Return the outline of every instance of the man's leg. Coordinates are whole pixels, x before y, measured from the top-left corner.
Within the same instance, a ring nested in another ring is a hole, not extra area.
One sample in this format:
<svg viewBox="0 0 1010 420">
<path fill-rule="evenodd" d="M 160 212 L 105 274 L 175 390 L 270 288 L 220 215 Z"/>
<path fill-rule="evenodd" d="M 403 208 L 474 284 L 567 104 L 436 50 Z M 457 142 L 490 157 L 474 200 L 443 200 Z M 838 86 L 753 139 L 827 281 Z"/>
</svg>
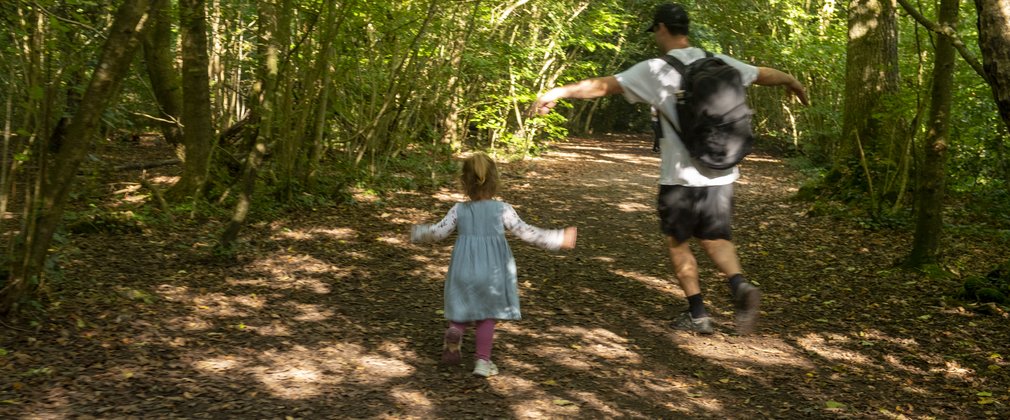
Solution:
<svg viewBox="0 0 1010 420">
<path fill-rule="evenodd" d="M 674 273 L 687 299 L 689 306 L 689 312 L 680 314 L 673 324 L 675 328 L 709 334 L 713 333 L 712 322 L 706 311 L 699 283 L 697 261 L 690 248 L 689 241 L 697 221 L 695 209 L 700 189 L 681 186 L 661 185 L 658 198 L 658 211 L 662 230 L 666 238 L 666 247 L 674 268 Z"/>
<path fill-rule="evenodd" d="M 680 315 L 673 323 L 674 328 L 689 330 L 703 334 L 710 334 L 714 332 L 711 319 L 706 311 L 699 283 L 697 262 L 687 242 L 679 242 L 671 236 L 666 236 L 666 243 L 669 254 L 674 267 L 674 271 L 681 288 L 684 292 L 689 306 L 689 311 Z"/>
<path fill-rule="evenodd" d="M 686 296 L 698 295 L 701 291 L 699 282 L 697 262 L 689 246 L 688 242 L 679 242 L 674 238 L 670 236 L 666 236 L 666 244 L 674 268 L 674 272 L 682 289 Z"/>
<path fill-rule="evenodd" d="M 730 278 L 742 272 L 735 246 L 731 241 L 723 239 L 716 239 L 714 240 L 701 240 L 700 242 L 702 247 L 719 270 L 728 278 Z"/>
<path fill-rule="evenodd" d="M 745 335 L 752 331 L 756 323 L 759 312 L 760 298 L 760 291 L 753 285 L 745 281 L 741 273 L 741 267 L 735 246 L 731 241 L 722 239 L 702 240 L 701 244 L 706 253 L 717 267 L 727 278 L 735 306 L 735 315 L 738 332 Z"/>
</svg>

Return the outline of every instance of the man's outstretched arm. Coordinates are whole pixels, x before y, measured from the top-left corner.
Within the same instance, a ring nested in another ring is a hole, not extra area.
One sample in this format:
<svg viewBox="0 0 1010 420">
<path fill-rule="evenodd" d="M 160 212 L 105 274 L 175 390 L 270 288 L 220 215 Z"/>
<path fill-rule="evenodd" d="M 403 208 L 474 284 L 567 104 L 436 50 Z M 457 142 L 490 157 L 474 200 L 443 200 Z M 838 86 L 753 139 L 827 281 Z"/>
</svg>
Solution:
<svg viewBox="0 0 1010 420">
<path fill-rule="evenodd" d="M 573 83 L 551 89 L 541 95 L 536 101 L 533 106 L 533 110 L 540 115 L 545 115 L 555 106 L 557 100 L 568 98 L 581 99 L 591 99 L 609 95 L 623 93 L 623 89 L 620 84 L 614 76 L 601 77 L 586 79 Z"/>
<path fill-rule="evenodd" d="M 753 83 L 758 85 L 771 86 L 784 85 L 789 93 L 795 94 L 802 104 L 809 105 L 805 89 L 799 81 L 789 74 L 773 68 L 763 67 L 758 67 L 758 75 L 756 79 Z"/>
</svg>

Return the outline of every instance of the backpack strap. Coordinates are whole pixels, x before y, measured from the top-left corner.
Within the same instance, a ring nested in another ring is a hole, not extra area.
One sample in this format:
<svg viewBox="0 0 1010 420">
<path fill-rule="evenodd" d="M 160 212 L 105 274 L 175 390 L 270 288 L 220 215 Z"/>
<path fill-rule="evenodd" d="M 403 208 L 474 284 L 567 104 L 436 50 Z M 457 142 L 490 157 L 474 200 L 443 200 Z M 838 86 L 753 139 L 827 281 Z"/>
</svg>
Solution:
<svg viewBox="0 0 1010 420">
<path fill-rule="evenodd" d="M 669 54 L 665 54 L 659 57 L 676 69 L 682 76 L 686 73 L 687 67 L 682 61 L 677 58 Z M 714 54 L 706 50 L 703 50 L 706 58 L 714 57 Z"/>
<path fill-rule="evenodd" d="M 660 58 L 673 67 L 683 78 L 687 71 L 687 67 L 680 59 L 668 54 L 664 54 L 658 58 Z M 660 117 L 667 120 L 674 129 L 674 130 L 683 141 L 684 137 L 677 125 L 671 120 L 665 116 L 662 112 L 657 110 Z M 653 151 L 659 151 L 659 139 L 657 138 L 654 142 Z M 703 50 L 706 58 L 714 57 L 714 54 L 706 50 Z"/>
</svg>

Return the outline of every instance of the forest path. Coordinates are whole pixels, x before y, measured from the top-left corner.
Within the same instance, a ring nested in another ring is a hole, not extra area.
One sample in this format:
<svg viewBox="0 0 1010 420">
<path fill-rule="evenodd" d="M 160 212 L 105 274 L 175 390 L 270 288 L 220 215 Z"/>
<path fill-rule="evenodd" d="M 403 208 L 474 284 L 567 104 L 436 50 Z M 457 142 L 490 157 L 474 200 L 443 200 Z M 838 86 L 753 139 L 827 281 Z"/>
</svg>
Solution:
<svg viewBox="0 0 1010 420">
<path fill-rule="evenodd" d="M 659 158 L 642 135 L 570 139 L 542 157 L 503 166 L 504 197 L 528 223 L 544 227 L 578 226 L 577 249 L 550 253 L 510 239 L 517 260 L 524 320 L 499 323 L 493 356 L 502 374 L 485 380 L 471 376 L 472 363 L 453 369 L 438 367 L 442 330 L 442 283 L 453 241 L 413 246 L 407 239 L 410 224 L 437 221 L 462 196 L 453 189 L 398 194 L 385 199 L 363 197 L 356 204 L 322 208 L 249 229 L 250 239 L 233 263 L 207 257 L 215 225 L 159 235 L 88 235 L 75 238 L 64 260 L 64 275 L 89 286 L 89 292 L 57 296 L 64 304 L 50 312 L 52 320 L 0 330 L 0 418 L 445 418 L 449 417 L 830 418 L 1010 418 L 1006 319 L 942 307 L 942 296 L 956 288 L 956 282 L 922 282 L 892 267 L 910 240 L 890 232 L 868 232 L 832 218 L 807 216 L 809 204 L 790 200 L 801 180 L 776 156 L 758 152 L 745 161 L 737 188 L 735 237 L 747 276 L 764 290 L 763 315 L 754 335 L 735 336 L 727 287 L 702 255 L 703 290 L 718 324 L 716 334 L 703 337 L 669 328 L 670 320 L 685 306 L 658 233 L 654 205 Z M 467 334 L 463 351 L 472 353 L 472 335 Z"/>
</svg>

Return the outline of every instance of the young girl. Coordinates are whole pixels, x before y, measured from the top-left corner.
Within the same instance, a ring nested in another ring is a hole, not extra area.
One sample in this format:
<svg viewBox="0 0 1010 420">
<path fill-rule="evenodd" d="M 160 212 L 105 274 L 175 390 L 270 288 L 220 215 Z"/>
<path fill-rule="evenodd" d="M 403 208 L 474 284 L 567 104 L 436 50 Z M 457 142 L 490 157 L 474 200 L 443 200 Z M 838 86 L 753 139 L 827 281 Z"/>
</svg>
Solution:
<svg viewBox="0 0 1010 420">
<path fill-rule="evenodd" d="M 415 243 L 441 240 L 449 236 L 454 229 L 458 231 L 444 288 L 444 313 L 450 324 L 444 335 L 442 364 L 457 365 L 461 362 L 461 342 L 468 323 L 473 322 L 475 326 L 476 359 L 473 374 L 486 377 L 498 374 L 498 369 L 490 359 L 496 320 L 517 320 L 521 318 L 514 258 L 504 235 L 506 229 L 521 239 L 542 248 L 553 250 L 574 248 L 576 240 L 576 227 L 552 230 L 541 229 L 524 223 L 509 204 L 492 199 L 498 193 L 498 174 L 494 161 L 484 154 L 476 154 L 464 161 L 461 178 L 463 190 L 471 201 L 458 203 L 451 208 L 446 216 L 438 223 L 413 225 L 410 240 Z"/>
</svg>

